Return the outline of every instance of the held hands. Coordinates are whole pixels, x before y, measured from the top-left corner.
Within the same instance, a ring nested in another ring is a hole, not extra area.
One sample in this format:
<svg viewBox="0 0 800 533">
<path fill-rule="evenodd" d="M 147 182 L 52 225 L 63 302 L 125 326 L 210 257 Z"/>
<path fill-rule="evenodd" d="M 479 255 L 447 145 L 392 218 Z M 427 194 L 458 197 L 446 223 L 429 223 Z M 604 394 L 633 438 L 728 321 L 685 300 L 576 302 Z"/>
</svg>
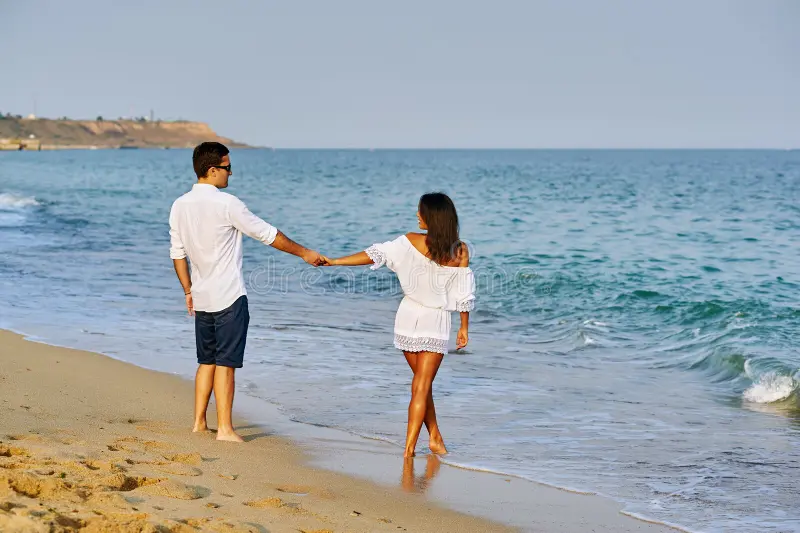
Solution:
<svg viewBox="0 0 800 533">
<path fill-rule="evenodd" d="M 323 266 L 327 266 L 329 260 L 318 252 L 313 250 L 308 250 L 302 255 L 302 259 L 307 263 L 311 265 L 316 267 Z"/>
<path fill-rule="evenodd" d="M 328 258 L 327 256 L 321 255 L 322 262 L 318 265 L 316 266 L 335 266 L 335 260 Z"/>
<path fill-rule="evenodd" d="M 457 336 L 457 340 L 456 349 L 459 350 L 467 346 L 468 342 L 468 329 L 463 327 L 459 329 Z"/>
</svg>

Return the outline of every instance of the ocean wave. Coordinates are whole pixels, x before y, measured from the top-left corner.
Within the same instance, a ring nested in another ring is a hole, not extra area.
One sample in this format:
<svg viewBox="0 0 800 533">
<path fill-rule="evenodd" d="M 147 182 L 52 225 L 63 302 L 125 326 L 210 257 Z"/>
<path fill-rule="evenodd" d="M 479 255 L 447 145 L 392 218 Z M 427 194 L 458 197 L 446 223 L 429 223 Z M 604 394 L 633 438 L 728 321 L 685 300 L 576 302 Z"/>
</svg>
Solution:
<svg viewBox="0 0 800 533">
<path fill-rule="evenodd" d="M 753 380 L 752 385 L 745 390 L 743 394 L 744 400 L 753 403 L 772 403 L 787 399 L 793 394 L 798 387 L 798 383 L 793 376 L 780 373 L 776 371 L 769 371 L 761 375 L 757 375 L 748 359 L 744 365 L 744 373 Z"/>
<path fill-rule="evenodd" d="M 688 370 L 702 371 L 707 375 L 711 382 L 718 383 L 731 382 L 745 377 L 746 373 L 745 368 L 747 361 L 747 356 L 739 351 L 735 346 L 724 345 L 717 347 L 713 347 L 710 352 L 703 355 L 700 359 L 695 361 L 688 366 Z"/>
<path fill-rule="evenodd" d="M 42 205 L 33 197 L 22 196 L 10 193 L 0 193 L 0 209 L 18 209 L 28 207 Z"/>
</svg>

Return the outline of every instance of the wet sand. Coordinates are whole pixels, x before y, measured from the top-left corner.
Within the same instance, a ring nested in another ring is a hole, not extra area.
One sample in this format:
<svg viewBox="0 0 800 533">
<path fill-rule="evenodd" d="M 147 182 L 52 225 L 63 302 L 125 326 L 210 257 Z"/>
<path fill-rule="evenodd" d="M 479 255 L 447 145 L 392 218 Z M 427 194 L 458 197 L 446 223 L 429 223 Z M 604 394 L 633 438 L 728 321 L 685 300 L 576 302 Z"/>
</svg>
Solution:
<svg viewBox="0 0 800 533">
<path fill-rule="evenodd" d="M 549 532 L 656 532 L 673 530 L 624 517 L 615 503 L 600 497 L 576 495 L 532 483 L 452 468 L 431 457 L 421 457 L 407 464 L 390 449 L 379 453 L 366 449 L 356 438 L 314 449 L 325 437 L 318 436 L 301 444 L 275 434 L 270 427 L 238 420 L 237 427 L 247 443 L 218 443 L 212 433 L 191 434 L 193 385 L 180 377 L 144 369 L 98 354 L 27 341 L 17 334 L 0 331 L 0 498 L 0 531 L 9 532 L 181 532 L 197 531 L 242 532 L 386 532 L 515 531 L 513 527 L 451 510 L 438 502 L 518 525 L 525 530 Z M 365 479 L 345 474 L 355 461 L 365 467 Z M 434 479 L 438 497 L 425 493 Z"/>
</svg>

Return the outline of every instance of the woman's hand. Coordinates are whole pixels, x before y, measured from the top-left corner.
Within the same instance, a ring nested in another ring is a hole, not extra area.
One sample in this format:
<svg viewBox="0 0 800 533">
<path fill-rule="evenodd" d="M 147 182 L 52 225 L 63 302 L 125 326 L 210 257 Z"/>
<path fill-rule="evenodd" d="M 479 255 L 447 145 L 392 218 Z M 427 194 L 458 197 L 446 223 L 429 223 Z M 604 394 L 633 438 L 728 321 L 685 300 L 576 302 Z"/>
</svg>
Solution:
<svg viewBox="0 0 800 533">
<path fill-rule="evenodd" d="M 457 336 L 457 344 L 456 349 L 458 350 L 463 348 L 467 346 L 468 342 L 468 328 L 463 327 L 459 329 Z"/>
</svg>

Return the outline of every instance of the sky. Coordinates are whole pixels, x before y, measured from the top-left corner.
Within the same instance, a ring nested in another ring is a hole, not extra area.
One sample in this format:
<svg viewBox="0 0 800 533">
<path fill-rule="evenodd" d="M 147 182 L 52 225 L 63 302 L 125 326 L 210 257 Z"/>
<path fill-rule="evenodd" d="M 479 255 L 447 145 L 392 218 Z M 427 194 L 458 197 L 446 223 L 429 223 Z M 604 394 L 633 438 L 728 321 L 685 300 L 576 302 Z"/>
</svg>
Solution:
<svg viewBox="0 0 800 533">
<path fill-rule="evenodd" d="M 51 117 L 89 118 L 149 115 L 151 108 L 158 118 L 206 121 L 218 134 L 260 146 L 341 148 L 800 148 L 800 0 L 560 0 L 427 1 L 329 0 L 168 0 L 113 2 L 106 0 L 0 0 L 0 111 Z"/>
</svg>

